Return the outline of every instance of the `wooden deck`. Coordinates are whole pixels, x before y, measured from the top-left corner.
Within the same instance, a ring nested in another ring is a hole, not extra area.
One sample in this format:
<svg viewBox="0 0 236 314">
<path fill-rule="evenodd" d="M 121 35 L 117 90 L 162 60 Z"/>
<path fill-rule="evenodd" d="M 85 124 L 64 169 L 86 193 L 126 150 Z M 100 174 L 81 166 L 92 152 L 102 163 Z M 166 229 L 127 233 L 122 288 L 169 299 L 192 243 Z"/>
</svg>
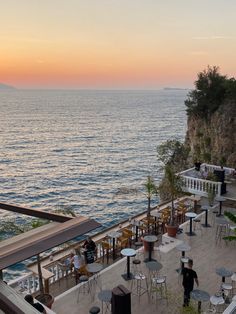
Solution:
<svg viewBox="0 0 236 314">
<path fill-rule="evenodd" d="M 189 222 L 183 225 L 184 232 L 177 236 L 177 241 L 166 244 L 164 239 L 161 241 L 165 244 L 160 247 L 161 253 L 155 251 L 155 258 L 162 263 L 163 267 L 160 273 L 167 275 L 168 298 L 156 302 L 154 298 L 149 297 L 147 293 L 143 295 L 140 298 L 131 293 L 132 313 L 139 314 L 139 313 L 146 314 L 161 313 L 165 314 L 196 313 L 194 312 L 184 312 L 182 307 L 183 299 L 183 291 L 181 281 L 181 276 L 175 271 L 180 265 L 180 257 L 181 253 L 175 249 L 176 244 L 183 241 L 190 245 L 191 249 L 186 255 L 192 258 L 194 262 L 194 268 L 198 275 L 200 284 L 199 288 L 206 291 L 213 296 L 220 288 L 221 279 L 215 272 L 216 268 L 223 267 L 236 272 L 236 244 L 232 242 L 227 245 L 223 239 L 219 244 L 215 240 L 216 227 L 206 228 L 202 228 L 202 231 L 196 231 L 197 235 L 192 237 L 187 236 L 185 233 L 189 228 Z M 70 313 L 71 314 L 81 313 L 86 314 L 93 305 L 98 305 L 101 309 L 101 302 L 96 298 L 100 288 L 92 289 L 92 293 L 78 296 L 78 290 L 79 286 L 75 286 L 75 279 L 72 277 L 67 279 L 62 279 L 57 287 L 51 287 L 51 292 L 56 297 L 52 309 L 58 314 Z M 125 271 L 126 263 L 126 258 L 124 258 L 103 270 L 100 275 L 102 285 L 102 289 L 108 289 L 112 290 L 115 286 L 122 284 L 131 290 L 131 281 L 125 281 L 121 276 Z M 146 264 L 142 262 L 141 266 L 142 272 L 148 275 Z M 142 252 L 136 254 L 143 262 L 144 256 Z M 203 309 L 208 308 L 209 303 L 203 303 Z M 58 296 L 61 290 L 70 289 Z M 197 308 L 195 302 L 192 303 L 193 308 Z M 211 224 L 211 213 L 208 220 Z M 204 215 L 202 215 L 202 222 L 204 219 Z"/>
</svg>

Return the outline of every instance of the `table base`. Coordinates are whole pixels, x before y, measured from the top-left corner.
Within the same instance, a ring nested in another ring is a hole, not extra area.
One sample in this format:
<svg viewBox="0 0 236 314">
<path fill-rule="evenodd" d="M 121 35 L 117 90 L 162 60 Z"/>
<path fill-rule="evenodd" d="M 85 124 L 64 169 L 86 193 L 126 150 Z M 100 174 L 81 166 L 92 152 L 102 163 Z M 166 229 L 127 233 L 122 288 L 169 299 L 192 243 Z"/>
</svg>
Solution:
<svg viewBox="0 0 236 314">
<path fill-rule="evenodd" d="M 206 224 L 202 224 L 202 227 L 208 228 L 212 226 L 210 224 L 204 225 Z"/>
<path fill-rule="evenodd" d="M 186 235 L 191 236 L 196 236 L 196 233 L 192 232 L 193 233 L 187 232 L 186 231 Z"/>
<path fill-rule="evenodd" d="M 133 279 L 134 277 L 134 276 L 131 272 L 129 276 L 129 278 L 126 273 L 124 274 L 121 275 L 121 276 L 124 280 L 128 281 Z"/>
<path fill-rule="evenodd" d="M 157 260 L 153 258 L 149 259 L 150 258 L 145 258 L 143 262 L 147 263 L 145 262 L 155 261 L 156 263 Z"/>
</svg>

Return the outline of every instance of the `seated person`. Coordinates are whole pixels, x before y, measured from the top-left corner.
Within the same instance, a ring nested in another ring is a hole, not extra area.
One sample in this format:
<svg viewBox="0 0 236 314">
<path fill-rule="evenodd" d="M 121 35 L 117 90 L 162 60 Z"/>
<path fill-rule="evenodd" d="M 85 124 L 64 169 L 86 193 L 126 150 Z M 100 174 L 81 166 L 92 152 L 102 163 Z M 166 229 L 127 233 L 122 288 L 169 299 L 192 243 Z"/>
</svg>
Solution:
<svg viewBox="0 0 236 314">
<path fill-rule="evenodd" d="M 74 267 L 75 271 L 78 271 L 79 269 L 84 263 L 83 259 L 80 253 L 80 251 L 81 250 L 77 249 L 75 251 L 75 255 L 74 253 L 71 259 L 71 263 Z"/>
<path fill-rule="evenodd" d="M 33 299 L 32 295 L 28 294 L 25 296 L 25 300 L 30 304 L 41 313 L 45 313 L 46 314 L 46 311 L 44 307 L 39 303 L 38 302 L 34 303 L 34 299 Z"/>
</svg>

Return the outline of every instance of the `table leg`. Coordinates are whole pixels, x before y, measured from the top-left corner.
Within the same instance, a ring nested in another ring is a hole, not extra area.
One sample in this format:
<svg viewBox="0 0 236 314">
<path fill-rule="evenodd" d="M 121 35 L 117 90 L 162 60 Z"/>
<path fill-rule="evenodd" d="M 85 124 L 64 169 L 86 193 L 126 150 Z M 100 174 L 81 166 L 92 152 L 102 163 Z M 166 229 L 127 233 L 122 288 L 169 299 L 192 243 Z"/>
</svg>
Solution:
<svg viewBox="0 0 236 314">
<path fill-rule="evenodd" d="M 222 214 L 222 202 L 220 201 L 219 215 L 220 217 Z"/>
<path fill-rule="evenodd" d="M 198 313 L 201 313 L 201 301 L 198 301 Z"/>
<path fill-rule="evenodd" d="M 138 226 L 136 226 L 136 232 L 135 237 L 135 241 L 138 242 Z"/>
<path fill-rule="evenodd" d="M 114 261 L 116 256 L 115 251 L 115 238 L 113 238 L 113 259 Z"/>
<path fill-rule="evenodd" d="M 127 278 L 130 278 L 130 258 L 131 257 L 127 256 Z"/>
<path fill-rule="evenodd" d="M 190 235 L 192 235 L 192 217 L 190 217 Z"/>
<path fill-rule="evenodd" d="M 152 260 L 151 255 L 152 257 L 152 244 L 150 241 L 149 246 L 149 261 L 151 261 Z"/>
</svg>

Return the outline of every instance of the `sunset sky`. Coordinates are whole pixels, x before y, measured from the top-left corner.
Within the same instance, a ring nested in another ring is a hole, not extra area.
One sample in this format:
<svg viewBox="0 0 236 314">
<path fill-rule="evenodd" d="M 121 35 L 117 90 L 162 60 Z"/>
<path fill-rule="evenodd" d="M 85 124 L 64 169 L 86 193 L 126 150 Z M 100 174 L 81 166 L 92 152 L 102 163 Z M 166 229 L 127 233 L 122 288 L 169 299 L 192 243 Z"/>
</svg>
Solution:
<svg viewBox="0 0 236 314">
<path fill-rule="evenodd" d="M 216 65 L 220 67 L 222 73 L 236 77 L 236 0 L 85 0 L 2 0 L 0 4 L 0 82 L 13 85 L 19 88 L 133 88 L 153 89 L 160 88 L 165 86 L 184 87 L 191 87 L 198 72 L 204 69 L 209 65 Z"/>
</svg>

